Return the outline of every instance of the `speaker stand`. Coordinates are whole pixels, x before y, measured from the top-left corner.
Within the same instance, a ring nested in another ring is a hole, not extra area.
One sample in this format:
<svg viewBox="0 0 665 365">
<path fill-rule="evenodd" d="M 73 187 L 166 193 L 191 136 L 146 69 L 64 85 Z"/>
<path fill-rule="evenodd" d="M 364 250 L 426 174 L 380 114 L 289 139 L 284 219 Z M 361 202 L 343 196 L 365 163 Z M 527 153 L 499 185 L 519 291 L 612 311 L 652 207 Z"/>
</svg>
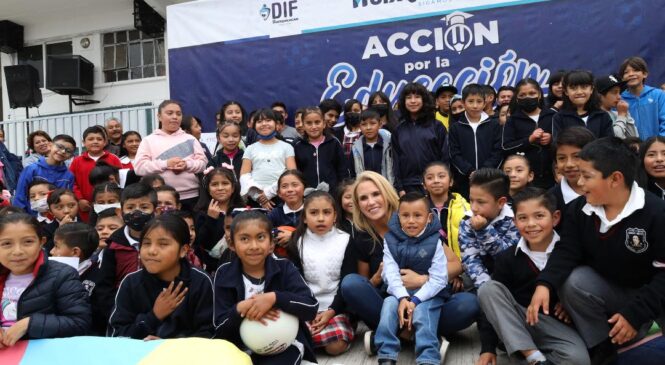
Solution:
<svg viewBox="0 0 665 365">
<path fill-rule="evenodd" d="M 25 125 L 26 131 L 26 135 L 30 136 L 30 124 L 29 107 L 26 106 L 25 109 L 26 117 L 26 121 L 27 121 Z"/>
<path fill-rule="evenodd" d="M 100 101 L 87 99 L 77 98 L 72 97 L 72 95 L 69 95 L 69 112 L 73 114 L 73 105 L 79 106 L 80 105 L 87 105 L 100 103 Z"/>
</svg>

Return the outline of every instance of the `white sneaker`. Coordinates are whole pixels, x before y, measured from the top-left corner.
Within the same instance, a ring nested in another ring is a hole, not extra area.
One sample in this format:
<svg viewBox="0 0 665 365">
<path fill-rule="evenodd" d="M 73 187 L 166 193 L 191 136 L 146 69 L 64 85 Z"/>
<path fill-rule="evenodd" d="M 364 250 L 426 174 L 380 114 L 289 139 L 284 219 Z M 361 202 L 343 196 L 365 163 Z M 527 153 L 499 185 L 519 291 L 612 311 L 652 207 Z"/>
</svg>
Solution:
<svg viewBox="0 0 665 365">
<path fill-rule="evenodd" d="M 364 334 L 364 348 L 366 353 L 370 356 L 376 355 L 377 354 L 377 350 L 376 346 L 374 342 L 374 332 L 372 331 L 366 331 Z"/>
<path fill-rule="evenodd" d="M 440 354 L 441 359 L 441 363 L 442 365 L 445 361 L 445 359 L 450 343 L 444 338 L 446 337 L 441 337 Z"/>
</svg>

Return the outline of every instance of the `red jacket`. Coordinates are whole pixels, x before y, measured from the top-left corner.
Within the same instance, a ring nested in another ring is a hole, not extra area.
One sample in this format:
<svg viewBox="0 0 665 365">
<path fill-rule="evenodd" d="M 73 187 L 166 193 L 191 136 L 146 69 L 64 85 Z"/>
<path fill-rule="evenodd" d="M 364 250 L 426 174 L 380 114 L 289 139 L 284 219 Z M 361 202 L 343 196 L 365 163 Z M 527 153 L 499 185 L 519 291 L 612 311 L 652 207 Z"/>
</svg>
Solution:
<svg viewBox="0 0 665 365">
<path fill-rule="evenodd" d="M 106 163 L 119 169 L 123 167 L 118 157 L 112 154 L 107 151 L 96 161 L 89 156 L 87 151 L 81 155 L 73 159 L 73 160 L 70 166 L 70 170 L 73 174 L 75 178 L 74 187 L 74 192 L 78 200 L 84 199 L 90 201 L 92 200 L 92 192 L 94 187 L 91 185 L 88 178 L 92 170 L 96 165 L 97 161 L 103 161 Z"/>
</svg>

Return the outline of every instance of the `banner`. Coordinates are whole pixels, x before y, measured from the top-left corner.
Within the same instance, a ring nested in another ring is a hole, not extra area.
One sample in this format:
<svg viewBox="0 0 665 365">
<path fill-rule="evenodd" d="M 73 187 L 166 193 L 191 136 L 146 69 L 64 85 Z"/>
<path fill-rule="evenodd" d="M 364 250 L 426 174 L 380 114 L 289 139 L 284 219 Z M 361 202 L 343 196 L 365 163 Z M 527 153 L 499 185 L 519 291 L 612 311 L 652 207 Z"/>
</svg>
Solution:
<svg viewBox="0 0 665 365">
<path fill-rule="evenodd" d="M 545 88 L 551 72 L 561 69 L 586 69 L 598 74 L 616 73 L 623 59 L 635 55 L 643 56 L 650 65 L 649 83 L 657 85 L 665 81 L 665 50 L 661 42 L 665 27 L 661 18 L 665 11 L 665 2 L 657 0 L 630 2 L 615 0 L 490 1 L 482 0 L 293 0 L 286 1 L 225 0 L 185 3 L 168 7 L 169 76 L 171 97 L 182 102 L 186 113 L 203 118 L 205 131 L 214 131 L 214 115 L 227 100 L 238 100 L 248 111 L 267 106 L 277 100 L 285 102 L 291 115 L 296 108 L 318 104 L 322 99 L 334 98 L 341 103 L 353 97 L 365 103 L 372 92 L 382 90 L 395 102 L 405 84 L 412 81 L 420 82 L 432 91 L 444 84 L 453 84 L 460 90 L 469 83 L 489 84 L 498 89 L 501 85 L 513 85 L 527 76 L 535 79 Z"/>
</svg>

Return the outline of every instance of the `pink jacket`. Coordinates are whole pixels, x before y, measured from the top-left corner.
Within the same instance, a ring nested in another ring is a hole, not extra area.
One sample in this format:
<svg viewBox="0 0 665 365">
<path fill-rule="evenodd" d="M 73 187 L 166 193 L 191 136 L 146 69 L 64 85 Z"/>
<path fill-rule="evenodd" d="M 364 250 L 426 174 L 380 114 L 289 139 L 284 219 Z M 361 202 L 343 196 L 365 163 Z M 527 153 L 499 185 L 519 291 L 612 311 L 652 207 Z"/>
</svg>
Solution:
<svg viewBox="0 0 665 365">
<path fill-rule="evenodd" d="M 199 142 L 192 136 L 180 129 L 172 134 L 168 134 L 159 128 L 141 141 L 133 164 L 136 174 L 140 176 L 151 174 L 158 174 L 162 176 L 167 184 L 173 187 L 179 192 L 181 199 L 189 199 L 199 196 L 199 181 L 195 174 L 203 172 L 207 164 L 207 158 Z M 177 175 L 167 168 L 167 160 L 174 157 L 179 157 L 186 161 L 187 170 Z"/>
</svg>

